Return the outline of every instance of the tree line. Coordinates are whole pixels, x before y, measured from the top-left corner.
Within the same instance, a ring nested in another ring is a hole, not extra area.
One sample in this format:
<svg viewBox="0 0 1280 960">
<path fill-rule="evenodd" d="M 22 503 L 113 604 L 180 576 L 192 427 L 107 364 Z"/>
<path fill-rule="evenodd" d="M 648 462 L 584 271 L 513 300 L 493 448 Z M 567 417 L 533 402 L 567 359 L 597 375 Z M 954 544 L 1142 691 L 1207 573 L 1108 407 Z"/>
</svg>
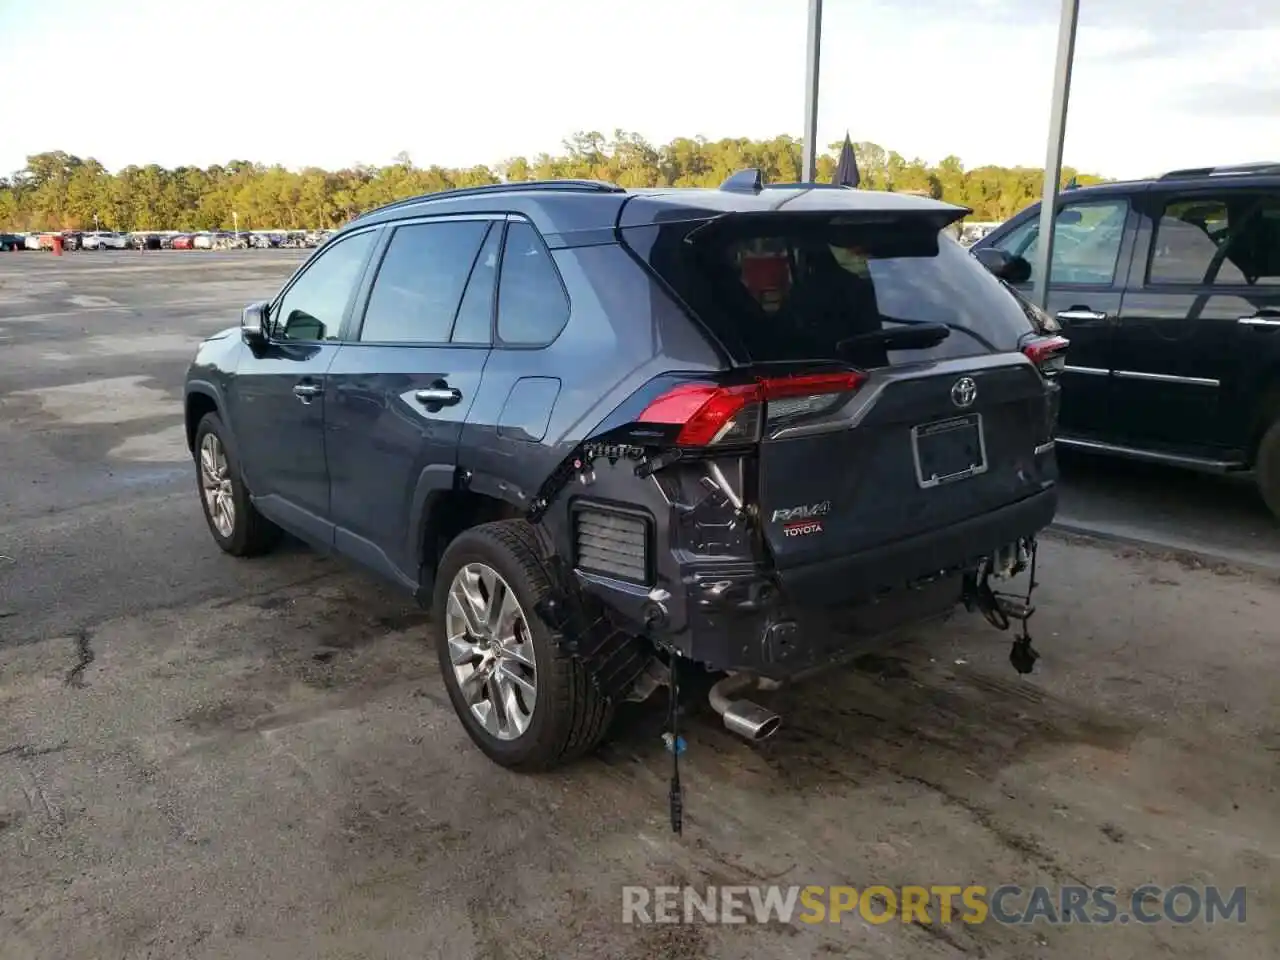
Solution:
<svg viewBox="0 0 1280 960">
<path fill-rule="evenodd" d="M 311 166 L 297 171 L 240 160 L 205 168 L 130 165 L 112 174 L 96 160 L 54 150 L 29 156 L 25 167 L 0 181 L 0 229 L 23 231 L 61 229 L 157 230 L 279 229 L 330 228 L 374 207 L 402 198 L 457 187 L 534 179 L 577 178 L 605 180 L 627 187 L 716 186 L 738 169 L 760 167 L 769 183 L 800 180 L 802 142 L 787 135 L 767 140 L 682 138 L 657 146 L 636 134 L 618 130 L 610 138 L 598 132 L 579 133 L 564 142 L 560 153 L 514 158 L 492 167 L 447 168 L 438 165 L 416 166 L 404 152 L 386 166 L 360 165 L 332 172 Z M 973 221 L 1002 221 L 1040 197 L 1043 184 L 1043 169 L 986 165 L 967 170 L 958 157 L 949 156 L 933 166 L 869 142 L 854 144 L 863 189 L 917 191 L 973 209 Z M 818 180 L 829 183 L 834 176 L 840 144 L 833 144 L 818 160 Z M 1075 177 L 1081 185 L 1104 179 L 1066 169 L 1063 181 Z"/>
</svg>

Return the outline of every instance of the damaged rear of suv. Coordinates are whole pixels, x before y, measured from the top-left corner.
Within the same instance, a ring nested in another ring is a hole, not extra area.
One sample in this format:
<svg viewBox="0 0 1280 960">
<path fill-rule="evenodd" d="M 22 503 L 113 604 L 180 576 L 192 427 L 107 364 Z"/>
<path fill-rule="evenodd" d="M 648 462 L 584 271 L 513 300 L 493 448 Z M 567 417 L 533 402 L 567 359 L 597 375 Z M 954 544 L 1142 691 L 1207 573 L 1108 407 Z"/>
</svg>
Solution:
<svg viewBox="0 0 1280 960">
<path fill-rule="evenodd" d="M 995 594 L 988 580 L 1020 574 L 1034 556 L 1036 534 L 1051 522 L 1056 506 L 1053 434 L 1066 341 L 1039 322 L 1039 313 L 940 232 L 965 210 L 914 197 L 760 185 L 753 171 L 716 194 L 670 193 L 636 197 L 623 209 L 617 229 L 622 243 L 662 284 L 726 361 L 721 371 L 670 372 L 651 381 L 594 433 L 573 459 L 575 478 L 556 477 L 534 514 L 559 533 L 557 553 L 571 559 L 577 585 L 607 609 L 611 620 L 666 655 L 666 682 L 672 662 L 686 659 L 729 675 L 711 694 L 729 729 L 752 740 L 774 732 L 780 718 L 750 702 L 729 698 L 759 682 L 787 680 L 840 661 L 896 628 L 948 613 L 964 602 L 1002 627 L 1030 615 L 1030 603 Z M 1019 670 L 1028 671 L 1035 652 L 1020 638 L 1011 657 Z"/>
<path fill-rule="evenodd" d="M 494 761 L 519 769 L 547 768 L 588 751 L 603 735 L 616 704 L 677 686 L 691 665 L 723 676 L 710 696 L 729 729 L 751 740 L 770 734 L 780 718 L 737 695 L 838 663 L 898 628 L 969 606 L 1003 628 L 1030 615 L 1030 601 L 995 593 L 990 583 L 1034 567 L 1035 539 L 1056 511 L 1054 431 L 1065 342 L 1038 311 L 941 232 L 966 210 L 917 197 L 797 184 L 767 186 L 750 170 L 713 189 L 630 190 L 586 181 L 498 185 L 409 199 L 355 220 L 324 245 L 271 303 L 247 307 L 240 336 L 207 340 L 187 377 L 187 424 L 210 528 L 222 549 L 239 556 L 265 551 L 281 528 L 386 575 L 431 604 L 445 686 L 470 737 Z M 1035 658 L 1024 629 L 1011 658 L 1025 672 Z"/>
</svg>

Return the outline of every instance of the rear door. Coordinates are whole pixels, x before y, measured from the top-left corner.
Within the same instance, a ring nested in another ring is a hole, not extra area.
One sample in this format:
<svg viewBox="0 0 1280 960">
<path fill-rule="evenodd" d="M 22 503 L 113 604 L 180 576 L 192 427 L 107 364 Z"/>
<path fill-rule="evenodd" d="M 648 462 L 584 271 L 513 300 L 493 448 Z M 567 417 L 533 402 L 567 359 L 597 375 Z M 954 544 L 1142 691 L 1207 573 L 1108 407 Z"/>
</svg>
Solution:
<svg viewBox="0 0 1280 960">
<path fill-rule="evenodd" d="M 459 437 L 477 393 L 490 348 L 495 283 L 503 220 L 471 217 L 404 222 L 390 231 L 377 271 L 370 271 L 367 297 L 328 373 L 327 447 L 336 547 L 381 572 L 416 585 L 417 531 L 409 521 L 415 494 L 429 471 L 451 471 L 456 463 Z"/>
<path fill-rule="evenodd" d="M 1059 201 L 1047 308 L 1071 342 L 1068 363 L 1064 371 L 1062 405 L 1059 421 L 1063 434 L 1111 439 L 1118 431 L 1110 373 L 1113 362 L 1115 320 L 1119 314 L 1127 264 L 1131 255 L 1134 217 L 1124 195 Z M 1034 208 L 1017 226 L 990 245 L 1036 263 L 1039 235 L 1039 210 Z M 1018 288 L 1030 296 L 1035 280 L 1034 276 Z"/>
<path fill-rule="evenodd" d="M 1116 413 L 1125 440 L 1136 446 L 1162 448 L 1173 454 L 1231 460 L 1243 456 L 1256 416 L 1257 383 L 1280 348 L 1280 190 L 1160 189 L 1144 197 L 1142 232 L 1115 334 L 1114 384 Z"/>
<path fill-rule="evenodd" d="M 938 528 L 1022 500 L 1052 485 L 1055 468 L 1050 448 L 1049 386 L 1020 348 L 1039 334 L 1024 303 L 928 219 L 903 214 L 896 222 L 867 225 L 783 213 L 723 220 L 692 237 L 701 283 L 691 283 L 692 269 L 673 279 L 735 358 L 750 364 L 749 376 L 771 378 L 839 368 L 861 370 L 854 390 L 767 400 L 755 496 L 774 561 L 782 569 L 837 558 Z M 912 331 L 941 331 L 931 342 L 886 341 L 886 333 L 899 338 Z"/>
</svg>

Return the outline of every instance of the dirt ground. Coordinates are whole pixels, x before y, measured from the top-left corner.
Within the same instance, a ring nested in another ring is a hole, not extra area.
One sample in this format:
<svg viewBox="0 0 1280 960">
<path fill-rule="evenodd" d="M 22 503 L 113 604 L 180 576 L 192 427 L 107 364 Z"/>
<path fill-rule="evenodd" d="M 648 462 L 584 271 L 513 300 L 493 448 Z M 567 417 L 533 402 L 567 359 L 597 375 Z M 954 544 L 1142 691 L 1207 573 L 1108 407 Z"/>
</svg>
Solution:
<svg viewBox="0 0 1280 960">
<path fill-rule="evenodd" d="M 292 585 L 117 618 L 80 634 L 0 649 L 0 954 L 5 960 L 97 958 L 454 958 L 1021 957 L 1276 957 L 1280 936 L 1275 897 L 1280 853 L 1280 642 L 1280 585 L 1265 580 L 1071 539 L 1049 538 L 1042 549 L 1037 673 L 1024 680 L 1007 664 L 1007 639 L 970 614 L 917 631 L 883 654 L 772 697 L 786 721 L 775 739 L 753 747 L 719 729 L 705 710 L 690 718 L 682 767 L 688 821 L 682 839 L 668 830 L 661 705 L 632 711 L 600 754 L 554 775 L 520 776 L 495 768 L 472 747 L 448 706 L 421 613 L 363 578 L 291 547 L 289 561 L 315 571 Z M 1216 884 L 1248 887 L 1247 923 L 1206 926 L 886 925 L 623 925 L 621 887 L 629 884 L 1037 884 Z"/>
</svg>

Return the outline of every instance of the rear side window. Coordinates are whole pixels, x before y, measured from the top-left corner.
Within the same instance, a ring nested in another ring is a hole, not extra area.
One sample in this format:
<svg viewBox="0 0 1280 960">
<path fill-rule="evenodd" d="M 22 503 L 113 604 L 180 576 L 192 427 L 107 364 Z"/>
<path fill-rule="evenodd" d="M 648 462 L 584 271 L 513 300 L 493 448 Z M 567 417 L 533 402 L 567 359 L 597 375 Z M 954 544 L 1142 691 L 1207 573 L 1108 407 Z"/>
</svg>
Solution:
<svg viewBox="0 0 1280 960">
<path fill-rule="evenodd" d="M 1264 195 L 1236 192 L 1217 197 L 1207 196 L 1173 200 L 1166 204 L 1156 225 L 1148 274 L 1149 284 L 1226 285 L 1280 284 L 1280 194 Z"/>
<path fill-rule="evenodd" d="M 397 227 L 383 258 L 370 294 L 360 337 L 365 342 L 441 344 L 448 343 L 469 277 L 491 223 L 485 221 L 442 221 Z"/>
<path fill-rule="evenodd" d="M 545 245 L 531 224 L 517 221 L 509 224 L 502 260 L 498 299 L 498 337 L 504 344 L 528 346 L 545 345 L 555 340 L 569 318 L 569 303 L 557 270 Z"/>
<path fill-rule="evenodd" d="M 683 239 L 667 236 L 673 228 L 661 228 L 647 255 L 650 262 L 740 362 L 831 359 L 872 367 L 1017 349 L 1019 339 L 1035 327 L 1011 290 L 987 271 L 959 245 L 926 224 L 835 225 L 780 216 L 750 219 L 750 225 L 714 224 L 705 231 L 694 230 Z M 941 343 L 914 349 L 886 350 L 874 346 L 876 332 L 919 324 L 943 324 L 951 331 Z"/>
</svg>

